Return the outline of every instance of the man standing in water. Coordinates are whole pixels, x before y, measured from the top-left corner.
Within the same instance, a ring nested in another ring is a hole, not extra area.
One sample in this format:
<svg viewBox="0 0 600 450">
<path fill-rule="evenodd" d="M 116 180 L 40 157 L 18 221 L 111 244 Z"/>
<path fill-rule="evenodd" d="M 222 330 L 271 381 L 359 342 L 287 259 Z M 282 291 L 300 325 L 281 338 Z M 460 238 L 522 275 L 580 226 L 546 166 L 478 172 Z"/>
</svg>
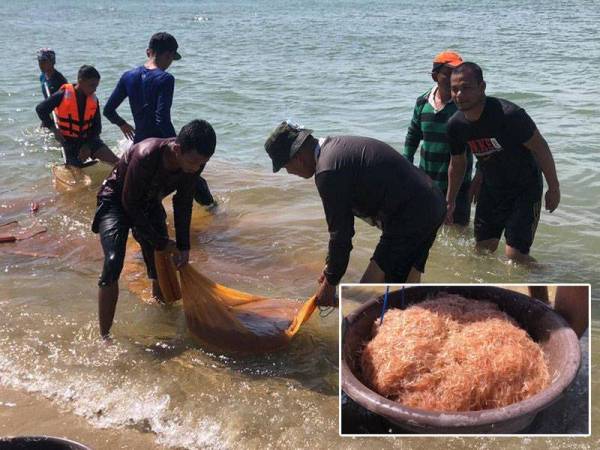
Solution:
<svg viewBox="0 0 600 450">
<path fill-rule="evenodd" d="M 56 56 L 54 51 L 50 48 L 40 48 L 37 53 L 37 58 L 40 71 L 39 79 L 43 96 L 46 99 L 58 91 L 62 85 L 69 83 L 66 79 L 59 71 L 55 69 L 55 60 Z M 49 128 L 42 120 L 41 127 L 44 128 Z"/>
<path fill-rule="evenodd" d="M 118 157 L 110 150 L 100 138 L 101 130 L 101 118 L 99 110 L 99 103 L 95 93 L 100 81 L 100 74 L 94 67 L 87 65 L 82 65 L 78 72 L 78 80 L 76 85 L 65 84 L 55 93 L 37 105 L 36 111 L 44 126 L 48 128 L 63 147 L 64 151 L 65 164 L 74 166 L 81 167 L 88 158 L 98 159 L 112 165 L 118 161 Z M 54 111 L 56 123 L 51 115 Z"/>
<path fill-rule="evenodd" d="M 112 325 L 119 293 L 118 282 L 123 266 L 128 235 L 131 228 L 136 240 L 140 243 L 148 275 L 152 282 L 152 293 L 159 301 L 163 298 L 158 284 L 154 258 L 154 250 L 166 250 L 173 253 L 178 268 L 187 263 L 190 249 L 190 226 L 196 173 L 206 164 L 214 152 L 216 143 L 215 133 L 210 123 L 200 120 L 194 120 L 183 127 L 176 138 L 150 138 L 131 146 L 121 158 L 110 175 L 103 183 L 98 194 L 98 205 L 92 227 L 93 232 L 100 234 L 100 239 L 104 254 L 104 264 L 98 290 L 100 332 L 103 337 L 107 337 Z M 162 205 L 162 199 L 174 191 L 173 204 L 176 242 L 169 239 L 166 223 L 166 213 Z"/>
<path fill-rule="evenodd" d="M 40 82 L 43 95 L 45 99 L 57 92 L 62 85 L 69 83 L 66 79 L 59 71 L 55 69 L 55 60 L 56 56 L 54 51 L 50 48 L 43 48 L 38 50 L 37 54 L 37 58 L 40 70 Z"/>
<path fill-rule="evenodd" d="M 417 98 L 412 117 L 406 136 L 403 154 L 411 163 L 421 142 L 420 160 L 419 166 L 432 180 L 445 195 L 448 187 L 448 167 L 450 159 L 450 149 L 446 133 L 446 126 L 449 119 L 457 110 L 456 105 L 451 101 L 450 78 L 453 69 L 464 61 L 458 53 L 451 51 L 445 51 L 435 55 L 431 76 L 436 83 L 433 87 Z M 458 192 L 453 218 L 453 223 L 464 226 L 469 223 L 471 206 L 469 191 L 471 186 L 472 164 L 472 154 L 468 151 L 467 158 L 467 166 L 464 179 Z"/>
<path fill-rule="evenodd" d="M 173 98 L 175 79 L 167 70 L 173 62 L 181 59 L 176 39 L 170 34 L 165 32 L 160 32 L 153 35 L 150 40 L 146 52 L 148 58 L 145 64 L 125 72 L 120 79 L 104 108 L 103 113 L 108 120 L 119 127 L 125 136 L 135 144 L 147 138 L 168 138 L 176 135 L 171 119 L 170 111 Z M 209 205 L 215 202 L 205 181 L 199 174 L 196 183 L 196 190 L 195 197 L 200 204 Z M 134 122 L 135 128 L 128 123 L 115 111 L 128 96 Z"/>
<path fill-rule="evenodd" d="M 322 200 L 330 235 L 329 250 L 316 295 L 319 306 L 330 306 L 335 304 L 335 288 L 347 269 L 354 231 L 354 216 L 359 217 L 382 230 L 382 234 L 373 256 L 361 280 L 362 283 L 401 282 L 418 282 L 423 272 L 430 248 L 444 219 L 446 211 L 444 198 L 440 190 L 434 186 L 429 178 L 390 146 L 373 138 L 348 136 L 329 137 L 317 140 L 312 136 L 312 132 L 283 121 L 265 142 L 265 149 L 272 160 L 274 173 L 284 168 L 291 174 L 309 179 L 314 175 L 317 188 Z"/>
<path fill-rule="evenodd" d="M 474 225 L 477 249 L 496 250 L 503 230 L 506 238 L 505 255 L 512 260 L 522 262 L 533 261 L 529 254 L 539 219 L 543 186 L 540 168 L 549 186 L 545 196 L 545 208 L 552 213 L 560 203 L 560 190 L 554 161 L 547 143 L 525 110 L 507 100 L 485 96 L 486 87 L 481 68 L 473 63 L 465 62 L 453 70 L 451 77 L 452 98 L 459 111 L 449 120 L 447 130 L 452 154 L 449 169 L 449 185 L 447 193 L 447 203 L 448 207 L 447 222 L 452 223 L 456 195 L 463 180 L 467 163 L 466 152 L 467 147 L 475 156 L 483 179 L 478 197 Z"/>
</svg>

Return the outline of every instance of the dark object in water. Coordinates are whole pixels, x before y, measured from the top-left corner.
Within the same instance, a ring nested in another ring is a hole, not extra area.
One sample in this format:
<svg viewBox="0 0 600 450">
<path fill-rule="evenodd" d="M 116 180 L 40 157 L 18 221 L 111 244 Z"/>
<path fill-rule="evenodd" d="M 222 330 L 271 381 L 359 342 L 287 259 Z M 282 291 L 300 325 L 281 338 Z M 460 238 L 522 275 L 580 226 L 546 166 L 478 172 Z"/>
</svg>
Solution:
<svg viewBox="0 0 600 450">
<path fill-rule="evenodd" d="M 92 450 L 92 449 L 82 444 L 66 439 L 47 436 L 18 436 L 20 437 L 0 438 L 0 450 Z"/>
<path fill-rule="evenodd" d="M 533 420 L 536 414 L 558 400 L 575 378 L 581 362 L 581 354 L 578 340 L 574 332 L 558 314 L 541 302 L 509 290 L 485 286 L 419 286 L 405 289 L 406 306 L 423 301 L 440 292 L 458 294 L 475 301 L 484 300 L 496 303 L 500 309 L 517 321 L 542 348 L 552 380 L 548 388 L 528 399 L 502 408 L 464 412 L 436 412 L 403 406 L 376 393 L 364 385 L 360 368 L 360 353 L 365 341 L 369 340 L 373 323 L 380 314 L 383 299 L 379 298 L 366 303 L 344 319 L 342 335 L 342 389 L 360 405 L 405 429 L 422 433 L 514 433 L 526 428 Z M 400 308 L 400 291 L 389 294 L 390 308 Z"/>
</svg>

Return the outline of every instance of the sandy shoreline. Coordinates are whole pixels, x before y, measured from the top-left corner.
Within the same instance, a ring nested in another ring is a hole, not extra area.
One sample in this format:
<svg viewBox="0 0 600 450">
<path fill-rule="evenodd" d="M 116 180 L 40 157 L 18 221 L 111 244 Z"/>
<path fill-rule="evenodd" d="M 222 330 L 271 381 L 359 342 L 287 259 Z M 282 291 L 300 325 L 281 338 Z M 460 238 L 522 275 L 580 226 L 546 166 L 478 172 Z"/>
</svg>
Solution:
<svg viewBox="0 0 600 450">
<path fill-rule="evenodd" d="M 95 450 L 112 449 L 127 449 L 164 450 L 168 448 L 156 444 L 153 433 L 145 433 L 131 429 L 102 429 L 94 427 L 82 417 L 67 411 L 41 395 L 16 390 L 0 386 L 0 437 L 28 435 L 48 435 L 70 439 L 83 444 Z"/>
</svg>

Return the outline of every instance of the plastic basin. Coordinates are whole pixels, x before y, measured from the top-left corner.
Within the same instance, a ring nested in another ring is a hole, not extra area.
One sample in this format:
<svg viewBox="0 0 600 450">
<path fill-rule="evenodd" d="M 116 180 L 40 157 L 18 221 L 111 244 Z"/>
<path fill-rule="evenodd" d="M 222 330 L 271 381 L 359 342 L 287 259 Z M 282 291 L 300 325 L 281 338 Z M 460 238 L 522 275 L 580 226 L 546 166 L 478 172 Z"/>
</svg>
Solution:
<svg viewBox="0 0 600 450">
<path fill-rule="evenodd" d="M 581 362 L 581 352 L 576 334 L 559 315 L 542 302 L 506 289 L 484 286 L 418 286 L 404 288 L 404 305 L 401 304 L 401 294 L 400 290 L 388 293 L 388 308 L 404 308 L 411 304 L 417 303 L 439 292 L 458 294 L 475 301 L 484 300 L 496 303 L 500 309 L 515 319 L 542 348 L 551 378 L 551 384 L 543 391 L 525 400 L 505 407 L 471 412 L 436 412 L 403 406 L 376 393 L 363 384 L 361 379 L 360 354 L 365 343 L 371 339 L 372 324 L 380 315 L 383 302 L 382 297 L 368 301 L 344 319 L 342 327 L 342 388 L 355 402 L 374 413 L 405 429 L 422 434 L 516 433 L 527 427 L 533 420 L 536 414 L 556 401 L 574 380 Z"/>
<path fill-rule="evenodd" d="M 18 436 L 20 437 L 0 438 L 0 450 L 91 450 L 90 448 L 82 444 L 69 440 L 61 438 L 46 436 Z"/>
</svg>

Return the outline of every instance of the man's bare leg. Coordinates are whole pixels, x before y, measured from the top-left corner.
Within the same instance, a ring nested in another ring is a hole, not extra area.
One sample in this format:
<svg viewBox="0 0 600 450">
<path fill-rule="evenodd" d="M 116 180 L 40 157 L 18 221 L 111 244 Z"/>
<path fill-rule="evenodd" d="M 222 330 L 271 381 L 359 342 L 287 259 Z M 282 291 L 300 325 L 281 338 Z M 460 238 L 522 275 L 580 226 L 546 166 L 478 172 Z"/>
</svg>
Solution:
<svg viewBox="0 0 600 450">
<path fill-rule="evenodd" d="M 507 244 L 505 248 L 505 255 L 511 260 L 518 263 L 526 264 L 535 263 L 536 259 L 527 254 L 522 253 L 517 248 L 512 247 Z"/>
<path fill-rule="evenodd" d="M 589 326 L 589 291 L 587 286 L 557 286 L 554 307 L 557 312 L 563 316 L 576 333 L 578 337 L 581 337 Z"/>
<path fill-rule="evenodd" d="M 499 243 L 499 239 L 487 239 L 489 240 L 485 240 L 477 241 L 475 247 L 476 252 L 481 253 L 487 252 L 491 252 L 491 253 L 495 252 L 497 248 Z"/>
<path fill-rule="evenodd" d="M 374 260 L 371 260 L 367 268 L 360 281 L 360 283 L 385 283 L 385 274 L 380 268 Z M 407 278 L 406 283 L 420 283 L 422 273 L 413 267 L 410 271 Z"/>
<path fill-rule="evenodd" d="M 360 283 L 385 283 L 385 274 L 380 268 L 374 260 L 371 260 L 360 281 Z"/>
<path fill-rule="evenodd" d="M 548 289 L 546 286 L 528 286 L 529 294 L 532 297 L 542 301 L 547 304 L 549 304 Z"/>
<path fill-rule="evenodd" d="M 98 159 L 111 165 L 115 165 L 119 160 L 119 158 L 106 146 L 102 146 L 94 153 L 94 158 Z"/>
<path fill-rule="evenodd" d="M 406 283 L 420 283 L 421 279 L 422 273 L 414 267 L 410 269 L 410 271 L 407 278 Z"/>
<path fill-rule="evenodd" d="M 165 300 L 158 281 L 157 279 L 151 279 L 152 289 L 152 295 L 159 303 L 164 304 Z"/>
<path fill-rule="evenodd" d="M 116 281 L 111 284 L 104 286 L 100 286 L 98 292 L 98 305 L 99 319 L 100 333 L 103 339 L 108 338 L 113 321 L 119 292 L 118 281 Z"/>
</svg>

